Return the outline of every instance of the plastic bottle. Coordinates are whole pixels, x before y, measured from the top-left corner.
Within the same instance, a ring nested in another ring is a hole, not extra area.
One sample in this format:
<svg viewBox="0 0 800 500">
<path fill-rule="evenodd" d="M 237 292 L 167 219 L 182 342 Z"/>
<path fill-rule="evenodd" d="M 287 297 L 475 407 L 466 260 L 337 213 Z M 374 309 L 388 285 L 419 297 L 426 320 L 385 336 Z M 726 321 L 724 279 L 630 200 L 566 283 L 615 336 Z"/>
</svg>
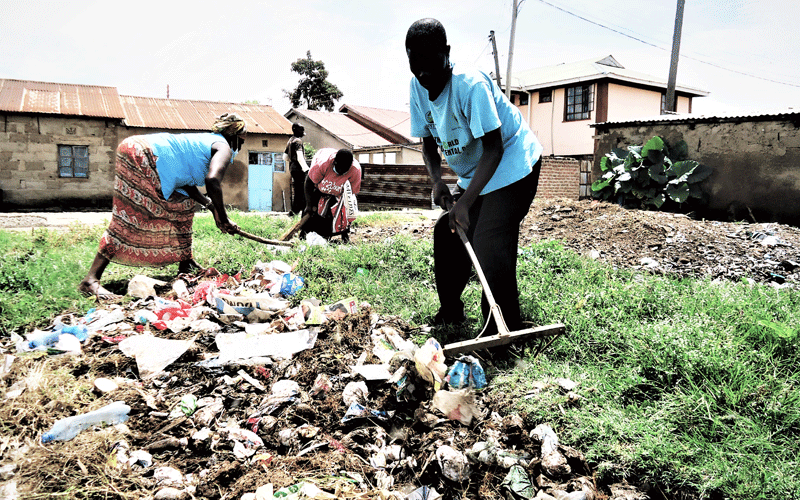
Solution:
<svg viewBox="0 0 800 500">
<path fill-rule="evenodd" d="M 72 334 L 82 342 L 88 338 L 88 330 L 85 326 L 79 325 L 69 325 L 57 324 L 52 331 L 44 331 L 40 330 L 27 337 L 29 349 L 35 349 L 42 346 L 51 346 L 57 343 L 60 335 L 65 334 Z"/>
<path fill-rule="evenodd" d="M 126 421 L 131 408 L 122 401 L 116 401 L 97 410 L 83 414 L 65 418 L 57 421 L 53 426 L 50 431 L 42 435 L 41 439 L 43 444 L 53 441 L 67 441 L 72 439 L 84 430 L 96 425 L 105 424 L 112 425 Z"/>
</svg>

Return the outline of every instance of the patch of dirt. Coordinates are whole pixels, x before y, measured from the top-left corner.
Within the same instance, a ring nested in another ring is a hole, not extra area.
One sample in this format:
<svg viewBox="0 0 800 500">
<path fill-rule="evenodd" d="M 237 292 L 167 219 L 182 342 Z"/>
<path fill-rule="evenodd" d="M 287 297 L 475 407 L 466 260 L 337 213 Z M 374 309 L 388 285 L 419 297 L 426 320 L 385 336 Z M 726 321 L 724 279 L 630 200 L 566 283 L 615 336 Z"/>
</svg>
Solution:
<svg viewBox="0 0 800 500">
<path fill-rule="evenodd" d="M 591 200 L 537 200 L 524 220 L 520 232 L 520 245 L 547 240 L 558 240 L 567 248 L 585 256 L 603 261 L 617 268 L 644 269 L 654 273 L 680 277 L 720 279 L 737 281 L 747 278 L 777 287 L 800 287 L 800 228 L 778 223 L 730 222 L 693 219 L 690 215 L 664 212 L 625 209 L 615 204 Z M 399 227 L 379 228 L 360 228 L 351 237 L 351 241 L 381 241 L 398 233 L 413 237 L 430 238 L 434 219 L 422 219 Z"/>
</svg>

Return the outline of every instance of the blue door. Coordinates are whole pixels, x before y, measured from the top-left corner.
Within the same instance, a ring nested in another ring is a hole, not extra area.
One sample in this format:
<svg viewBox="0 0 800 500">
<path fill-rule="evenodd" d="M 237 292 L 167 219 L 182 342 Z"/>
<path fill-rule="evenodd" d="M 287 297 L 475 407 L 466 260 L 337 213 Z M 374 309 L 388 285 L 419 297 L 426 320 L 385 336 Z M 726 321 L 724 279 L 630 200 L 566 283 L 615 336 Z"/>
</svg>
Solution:
<svg viewBox="0 0 800 500">
<path fill-rule="evenodd" d="M 272 211 L 273 168 L 273 153 L 256 153 L 250 152 L 250 163 L 248 167 L 248 207 L 250 211 Z"/>
</svg>

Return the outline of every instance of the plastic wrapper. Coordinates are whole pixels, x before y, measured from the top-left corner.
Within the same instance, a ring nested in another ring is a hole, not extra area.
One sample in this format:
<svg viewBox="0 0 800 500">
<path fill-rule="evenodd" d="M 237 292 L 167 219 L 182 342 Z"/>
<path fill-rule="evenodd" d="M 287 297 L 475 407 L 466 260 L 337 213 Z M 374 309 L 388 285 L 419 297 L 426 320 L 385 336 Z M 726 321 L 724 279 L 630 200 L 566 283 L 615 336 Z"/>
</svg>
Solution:
<svg viewBox="0 0 800 500">
<path fill-rule="evenodd" d="M 445 357 L 443 349 L 437 340 L 433 338 L 429 338 L 424 345 L 415 352 L 414 356 L 416 368 L 420 376 L 428 382 L 433 384 L 436 391 L 440 387 L 446 374 L 447 368 L 444 362 Z"/>
<path fill-rule="evenodd" d="M 301 276 L 294 275 L 291 273 L 285 273 L 281 278 L 280 286 L 279 290 L 280 294 L 286 296 L 290 296 L 294 295 L 302 289 L 304 285 L 304 280 Z"/>
<path fill-rule="evenodd" d="M 159 338 L 151 335 L 135 335 L 127 338 L 119 343 L 120 350 L 128 356 L 135 357 L 140 377 L 144 379 L 152 378 L 163 370 L 187 351 L 194 342 L 194 338 L 186 341 Z"/>
<path fill-rule="evenodd" d="M 349 406 L 355 403 L 365 405 L 368 397 L 368 388 L 364 382 L 350 382 L 345 387 L 342 393 L 342 398 L 344 403 Z"/>
<path fill-rule="evenodd" d="M 281 380 L 272 385 L 272 392 L 263 399 L 258 409 L 258 415 L 268 415 L 280 408 L 293 402 L 299 397 L 300 391 L 299 385 L 295 381 L 289 380 Z"/>
<path fill-rule="evenodd" d="M 558 448 L 559 443 L 557 436 L 551 427 L 545 424 L 540 424 L 530 432 L 530 437 L 537 439 L 541 446 L 541 464 L 546 474 L 552 477 L 569 474 L 571 469 L 565 458 Z"/>
<path fill-rule="evenodd" d="M 238 314 L 243 316 L 247 316 L 255 310 L 270 311 L 275 312 L 285 310 L 289 305 L 287 300 L 275 298 L 268 294 L 257 294 L 249 296 L 239 296 L 219 294 L 215 294 L 213 298 L 216 309 L 221 314 Z"/>
<path fill-rule="evenodd" d="M 443 475 L 448 479 L 455 482 L 462 482 L 469 477 L 471 470 L 468 460 L 464 454 L 447 445 L 442 445 L 436 451 L 436 458 Z"/>
<path fill-rule="evenodd" d="M 353 420 L 362 419 L 375 419 L 382 422 L 389 422 L 394 415 L 394 411 L 381 411 L 370 409 L 358 403 L 353 402 L 340 422 L 345 423 Z"/>
<path fill-rule="evenodd" d="M 436 392 L 433 399 L 432 405 L 444 414 L 448 419 L 458 421 L 465 425 L 470 425 L 473 418 L 479 414 L 475 401 L 474 394 L 469 388 L 456 391 L 447 391 L 441 390 Z"/>
<path fill-rule="evenodd" d="M 359 365 L 350 367 L 352 372 L 361 376 L 365 379 L 370 381 L 381 380 L 385 380 L 387 381 L 391 379 L 392 375 L 389 370 L 389 365 L 383 364 L 366 364 L 364 365 Z"/>
<path fill-rule="evenodd" d="M 243 360 L 255 357 L 272 357 L 290 360 L 293 354 L 314 347 L 317 337 L 316 331 L 305 329 L 280 333 L 258 335 L 239 332 L 231 334 L 221 333 L 216 335 L 216 344 L 219 350 L 218 363 L 223 364 L 235 360 Z"/>
<path fill-rule="evenodd" d="M 129 281 L 127 289 L 127 294 L 138 298 L 144 298 L 156 295 L 155 286 L 167 286 L 166 282 L 158 280 L 142 275 L 136 275 Z"/>
<path fill-rule="evenodd" d="M 410 493 L 405 497 L 405 500 L 439 500 L 443 497 L 435 489 L 425 486 L 421 486 L 423 487 L 418 488 Z"/>
<path fill-rule="evenodd" d="M 451 367 L 445 379 L 450 387 L 457 389 L 468 387 L 479 390 L 485 388 L 487 384 L 485 373 L 479 361 L 472 356 L 461 356 Z"/>
<path fill-rule="evenodd" d="M 331 381 L 327 374 L 322 373 L 317 375 L 317 376 L 311 390 L 309 392 L 310 396 L 315 396 L 318 394 L 324 394 L 330 391 L 332 387 Z"/>
<path fill-rule="evenodd" d="M 536 495 L 536 488 L 529 475 L 523 467 L 519 465 L 515 465 L 510 468 L 509 472 L 504 479 L 502 483 L 502 487 L 508 490 L 514 499 L 519 499 L 532 500 Z"/>
</svg>

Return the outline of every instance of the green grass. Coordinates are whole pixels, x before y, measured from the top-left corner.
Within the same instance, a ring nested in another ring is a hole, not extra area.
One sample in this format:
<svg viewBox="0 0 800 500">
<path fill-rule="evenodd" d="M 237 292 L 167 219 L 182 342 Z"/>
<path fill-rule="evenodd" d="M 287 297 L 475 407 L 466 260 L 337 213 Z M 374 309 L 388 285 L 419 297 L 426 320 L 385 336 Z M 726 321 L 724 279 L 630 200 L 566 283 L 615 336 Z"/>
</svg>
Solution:
<svg viewBox="0 0 800 500">
<path fill-rule="evenodd" d="M 534 360 L 531 356 L 539 344 L 517 345 L 518 362 L 490 365 L 493 395 L 509 402 L 504 411 L 522 413 L 531 424 L 550 423 L 563 443 L 582 451 L 602 481 L 635 479 L 649 484 L 666 497 L 693 495 L 699 498 L 800 498 L 800 365 L 798 357 L 800 330 L 800 292 L 739 283 L 717 284 L 700 280 L 678 280 L 612 269 L 563 249 L 557 242 L 547 242 L 523 248 L 519 256 L 520 297 L 524 318 L 539 324 L 564 323 L 568 331 Z M 293 300 L 314 297 L 328 303 L 350 296 L 368 302 L 381 314 L 400 316 L 416 325 L 429 321 L 438 306 L 433 285 L 431 242 L 398 237 L 380 243 L 299 248 L 277 255 L 261 244 L 219 233 L 209 216 L 195 220 L 195 255 L 200 262 L 228 273 L 249 269 L 255 262 L 277 259 L 296 264 L 307 285 Z M 28 234 L 0 232 L 0 252 L 3 271 L 0 280 L 0 314 L 3 332 L 23 332 L 46 323 L 65 308 L 83 312 L 94 304 L 75 290 L 94 254 L 101 230 L 78 227 L 64 235 L 45 231 Z M 269 239 L 286 229 L 287 220 L 233 213 L 232 218 L 246 230 Z M 110 265 L 103 281 L 123 291 L 128 278 L 139 273 L 170 279 L 177 266 L 153 270 Z M 583 399 L 570 405 L 562 391 L 550 388 L 533 395 L 534 382 L 551 382 L 559 376 L 580 383 L 575 390 Z M 472 281 L 464 297 L 473 331 L 480 327 L 479 283 Z M 359 220 L 361 226 L 388 224 L 385 213 Z"/>
</svg>

